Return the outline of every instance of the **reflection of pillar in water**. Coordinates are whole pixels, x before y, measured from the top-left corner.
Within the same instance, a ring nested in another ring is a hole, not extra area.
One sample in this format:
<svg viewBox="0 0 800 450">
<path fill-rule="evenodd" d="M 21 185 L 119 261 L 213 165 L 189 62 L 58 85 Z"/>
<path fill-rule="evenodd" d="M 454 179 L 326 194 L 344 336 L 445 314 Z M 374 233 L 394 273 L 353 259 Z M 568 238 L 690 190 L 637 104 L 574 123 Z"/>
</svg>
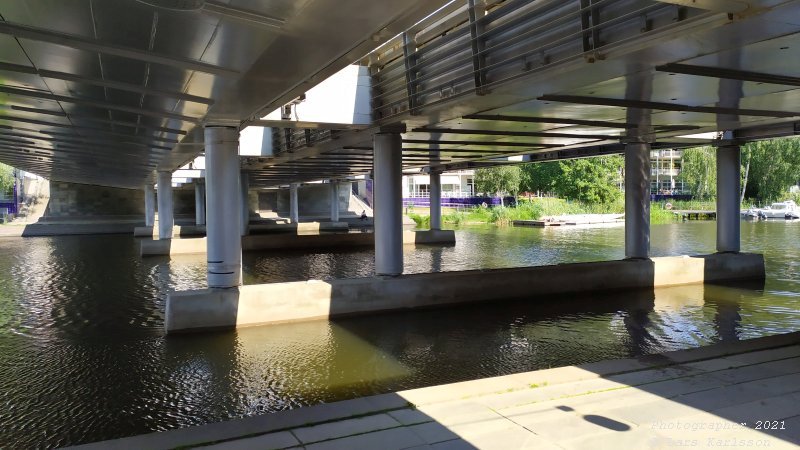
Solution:
<svg viewBox="0 0 800 450">
<path fill-rule="evenodd" d="M 723 342 L 734 341 L 739 341 L 739 330 L 741 321 L 741 317 L 740 313 L 741 307 L 738 302 L 718 302 L 714 318 L 714 327 L 717 333 L 718 339 Z"/>
<path fill-rule="evenodd" d="M 443 248 L 439 247 L 433 247 L 431 250 L 431 272 L 442 272 L 442 264 Z"/>
<path fill-rule="evenodd" d="M 634 290 L 626 294 L 626 304 L 623 321 L 627 334 L 628 353 L 632 356 L 640 355 L 648 352 L 648 348 L 657 341 L 652 335 L 648 329 L 651 324 L 650 313 L 654 310 L 655 300 L 655 296 L 653 290 Z"/>
<path fill-rule="evenodd" d="M 744 296 L 747 291 L 736 287 L 730 286 L 708 285 L 706 288 L 706 304 L 713 306 L 715 310 L 713 325 L 716 335 L 717 340 L 721 342 L 738 341 L 741 322 L 741 304 Z"/>
</svg>

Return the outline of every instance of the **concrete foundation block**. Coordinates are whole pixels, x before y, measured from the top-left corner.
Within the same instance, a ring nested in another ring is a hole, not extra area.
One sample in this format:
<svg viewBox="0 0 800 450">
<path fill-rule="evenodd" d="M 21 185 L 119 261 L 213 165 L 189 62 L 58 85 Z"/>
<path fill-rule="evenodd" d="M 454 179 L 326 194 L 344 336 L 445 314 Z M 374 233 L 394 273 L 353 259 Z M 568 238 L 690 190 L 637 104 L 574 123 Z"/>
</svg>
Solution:
<svg viewBox="0 0 800 450">
<path fill-rule="evenodd" d="M 154 233 L 155 227 L 151 226 L 142 226 L 140 227 L 135 227 L 133 233 L 135 238 L 136 237 L 153 237 Z"/>
<path fill-rule="evenodd" d="M 714 254 L 694 257 L 670 257 L 641 260 L 628 260 L 505 269 L 463 271 L 324 281 L 313 280 L 309 281 L 242 286 L 236 290 L 201 290 L 169 293 L 167 301 L 166 318 L 167 333 L 177 332 L 327 318 L 384 311 L 432 307 L 462 303 L 516 299 L 548 299 L 555 295 L 631 289 L 642 289 L 683 284 L 764 278 L 764 261 L 762 255 L 744 254 Z"/>
<path fill-rule="evenodd" d="M 455 234 L 454 230 L 421 230 L 417 231 L 404 231 L 404 244 L 453 245 L 456 243 Z"/>
<path fill-rule="evenodd" d="M 205 236 L 204 238 L 178 239 L 152 240 L 141 240 L 140 256 L 165 256 L 183 254 L 201 254 L 206 253 L 207 245 Z"/>
<path fill-rule="evenodd" d="M 374 233 L 315 233 L 305 234 L 287 233 L 285 234 L 253 234 L 242 237 L 242 251 L 276 250 L 281 249 L 321 249 L 343 247 L 370 247 L 374 245 Z M 191 238 L 193 239 L 151 240 L 142 240 L 140 256 L 160 256 L 206 253 L 206 238 Z M 403 231 L 403 243 L 407 245 L 455 245 L 455 233 L 451 230 L 429 230 L 427 231 Z"/>
<path fill-rule="evenodd" d="M 205 236 L 206 230 L 204 225 L 182 225 L 182 226 L 173 226 L 173 236 Z M 157 235 L 157 227 L 151 227 L 144 226 L 134 228 L 134 237 L 152 237 Z"/>
</svg>

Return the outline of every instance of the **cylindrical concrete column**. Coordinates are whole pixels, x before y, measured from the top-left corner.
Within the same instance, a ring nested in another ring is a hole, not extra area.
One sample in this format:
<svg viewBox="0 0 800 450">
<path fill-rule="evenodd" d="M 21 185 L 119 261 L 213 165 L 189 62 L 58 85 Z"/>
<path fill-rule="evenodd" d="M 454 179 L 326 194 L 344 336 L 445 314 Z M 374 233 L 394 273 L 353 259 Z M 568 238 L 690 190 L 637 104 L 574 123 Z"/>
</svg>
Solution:
<svg viewBox="0 0 800 450">
<path fill-rule="evenodd" d="M 441 212 L 441 173 L 437 171 L 432 171 L 430 174 L 430 183 L 429 181 L 430 191 L 429 199 L 430 207 L 430 230 L 440 230 L 442 225 Z"/>
<path fill-rule="evenodd" d="M 627 143 L 625 151 L 625 253 L 627 258 L 648 258 L 650 246 L 650 145 L 646 143 Z"/>
<path fill-rule="evenodd" d="M 402 148 L 401 135 L 397 133 L 377 133 L 374 138 L 374 183 L 373 187 L 374 203 L 375 261 L 375 271 L 377 275 L 400 275 L 403 271 L 402 200 Z"/>
<path fill-rule="evenodd" d="M 717 152 L 717 252 L 740 252 L 740 173 L 741 169 L 740 150 L 739 145 L 727 145 L 718 147 Z"/>
<path fill-rule="evenodd" d="M 299 185 L 296 183 L 291 183 L 290 186 L 290 221 L 293 223 L 299 223 L 299 210 L 298 193 Z"/>
<path fill-rule="evenodd" d="M 196 221 L 196 225 L 200 226 L 205 224 L 206 218 L 205 184 L 201 179 L 197 179 L 194 186 L 195 190 L 195 199 Z"/>
<path fill-rule="evenodd" d="M 206 127 L 204 131 L 205 141 L 207 220 L 207 253 L 208 263 L 207 267 L 208 285 L 212 288 L 222 288 L 235 287 L 241 284 L 241 202 L 240 167 L 238 155 L 238 129 L 231 127 Z"/>
<path fill-rule="evenodd" d="M 144 186 L 145 214 L 145 225 L 148 227 L 153 227 L 155 223 L 155 202 L 156 202 L 154 186 L 151 184 L 149 184 Z"/>
<path fill-rule="evenodd" d="M 173 211 L 172 173 L 168 171 L 159 171 L 157 181 L 157 195 L 159 227 L 159 239 L 171 239 L 173 236 L 174 216 Z"/>
<path fill-rule="evenodd" d="M 333 222 L 338 222 L 340 214 L 339 207 L 339 183 L 335 180 L 330 180 L 330 220 Z"/>
<path fill-rule="evenodd" d="M 249 221 L 250 217 L 249 212 L 249 177 L 247 173 L 244 172 L 240 173 L 241 195 L 241 236 L 246 236 L 249 231 Z"/>
</svg>

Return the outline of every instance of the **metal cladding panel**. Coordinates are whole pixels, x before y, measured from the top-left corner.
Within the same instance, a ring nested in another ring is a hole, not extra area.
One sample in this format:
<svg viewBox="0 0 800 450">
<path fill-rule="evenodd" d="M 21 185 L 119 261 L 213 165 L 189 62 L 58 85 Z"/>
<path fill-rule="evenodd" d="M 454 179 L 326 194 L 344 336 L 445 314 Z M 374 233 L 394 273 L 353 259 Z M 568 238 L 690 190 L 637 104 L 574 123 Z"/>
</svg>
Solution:
<svg viewBox="0 0 800 450">
<path fill-rule="evenodd" d="M 22 2 L 5 2 L 0 7 L 0 123 L 31 133 L 57 133 L 83 141 L 72 146 L 50 140 L 37 140 L 29 152 L 16 153 L 6 144 L 0 159 L 51 178 L 127 187 L 136 187 L 153 181 L 153 169 L 175 169 L 202 151 L 202 130 L 198 127 L 205 121 L 238 125 L 260 111 L 274 109 L 371 50 L 441 6 L 445 1 L 383 1 L 277 0 L 268 2 L 252 0 L 206 1 L 199 10 L 179 11 L 153 6 L 159 1 L 117 0 L 30 0 Z M 117 149 L 138 149 L 117 161 L 106 157 Z M 102 153 L 96 143 L 109 150 Z"/>
</svg>

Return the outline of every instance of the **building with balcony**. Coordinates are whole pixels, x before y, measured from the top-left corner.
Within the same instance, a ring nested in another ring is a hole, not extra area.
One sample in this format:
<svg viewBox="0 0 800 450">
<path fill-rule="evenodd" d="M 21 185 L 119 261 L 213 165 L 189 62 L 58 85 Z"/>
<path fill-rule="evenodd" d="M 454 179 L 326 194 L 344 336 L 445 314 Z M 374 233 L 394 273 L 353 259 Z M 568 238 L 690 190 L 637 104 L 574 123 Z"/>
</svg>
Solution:
<svg viewBox="0 0 800 450">
<path fill-rule="evenodd" d="M 651 193 L 658 195 L 676 195 L 685 194 L 683 182 L 678 178 L 681 171 L 683 150 L 677 149 L 661 149 L 651 151 Z"/>
</svg>

